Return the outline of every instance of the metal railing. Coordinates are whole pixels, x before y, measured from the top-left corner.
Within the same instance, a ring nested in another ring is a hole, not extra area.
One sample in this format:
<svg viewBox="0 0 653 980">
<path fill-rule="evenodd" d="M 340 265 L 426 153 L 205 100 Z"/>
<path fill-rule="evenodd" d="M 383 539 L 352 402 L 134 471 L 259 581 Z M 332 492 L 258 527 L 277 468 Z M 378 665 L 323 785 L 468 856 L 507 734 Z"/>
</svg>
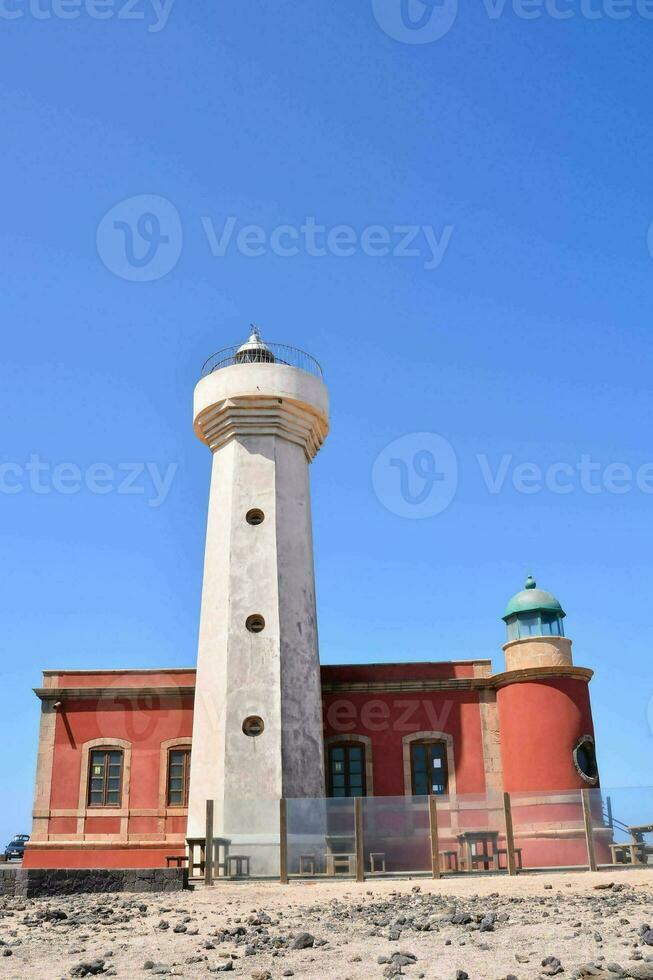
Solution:
<svg viewBox="0 0 653 980">
<path fill-rule="evenodd" d="M 217 352 L 207 359 L 202 369 L 202 377 L 207 376 L 217 370 L 237 364 L 248 363 L 273 363 L 291 366 L 304 371 L 320 379 L 323 379 L 323 371 L 317 360 L 307 353 L 299 349 L 287 345 L 265 341 L 265 347 L 241 351 L 238 345 L 225 348 Z"/>
</svg>

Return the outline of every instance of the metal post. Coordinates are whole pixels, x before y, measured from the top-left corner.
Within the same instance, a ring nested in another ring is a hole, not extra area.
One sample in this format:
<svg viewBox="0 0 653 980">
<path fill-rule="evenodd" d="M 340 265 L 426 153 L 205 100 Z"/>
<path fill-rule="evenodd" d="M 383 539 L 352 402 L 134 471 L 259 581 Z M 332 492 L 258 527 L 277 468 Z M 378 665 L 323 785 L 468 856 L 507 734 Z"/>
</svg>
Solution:
<svg viewBox="0 0 653 980">
<path fill-rule="evenodd" d="M 606 798 L 607 820 L 608 825 L 610 829 L 614 830 L 614 821 L 612 807 L 612 801 L 609 795 Z"/>
<path fill-rule="evenodd" d="M 364 847 L 362 798 L 357 796 L 354 800 L 355 830 L 356 871 L 356 879 L 359 883 L 364 881 Z"/>
<path fill-rule="evenodd" d="M 438 879 L 441 875 L 439 855 L 439 839 L 438 822 L 437 805 L 435 796 L 429 794 L 429 817 L 430 837 L 431 853 L 432 875 L 433 879 Z"/>
<path fill-rule="evenodd" d="M 514 838 L 514 834 L 510 795 L 508 792 L 504 792 L 504 809 L 507 855 L 507 866 L 509 875 L 513 876 L 517 874 Z"/>
<path fill-rule="evenodd" d="M 287 819 L 287 801 L 284 799 L 280 799 L 280 884 L 288 884 L 288 842 Z"/>
<path fill-rule="evenodd" d="M 582 789 L 581 791 L 585 832 L 587 845 L 588 859 L 588 866 L 590 871 L 597 871 L 597 866 L 593 829 L 592 824 L 591 803 L 590 790 L 586 789 Z"/>
<path fill-rule="evenodd" d="M 206 821 L 205 844 L 205 885 L 209 886 L 213 884 L 213 849 L 214 851 L 213 836 L 214 800 L 206 800 Z"/>
</svg>

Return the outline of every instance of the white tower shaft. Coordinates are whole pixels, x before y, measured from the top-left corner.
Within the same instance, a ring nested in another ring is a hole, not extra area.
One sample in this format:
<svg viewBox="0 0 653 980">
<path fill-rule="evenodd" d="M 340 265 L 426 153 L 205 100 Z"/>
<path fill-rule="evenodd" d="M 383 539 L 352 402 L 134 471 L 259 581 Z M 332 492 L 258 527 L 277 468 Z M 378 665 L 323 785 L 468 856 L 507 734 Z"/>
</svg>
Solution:
<svg viewBox="0 0 653 980">
<path fill-rule="evenodd" d="M 213 452 L 200 628 L 191 765 L 188 836 L 203 837 L 206 799 L 214 799 L 216 834 L 224 827 L 224 802 L 324 796 L 321 694 L 317 632 L 308 465 L 328 432 L 328 396 L 322 381 L 304 371 L 277 363 L 239 363 L 214 372 L 200 382 L 195 392 L 195 429 Z"/>
</svg>

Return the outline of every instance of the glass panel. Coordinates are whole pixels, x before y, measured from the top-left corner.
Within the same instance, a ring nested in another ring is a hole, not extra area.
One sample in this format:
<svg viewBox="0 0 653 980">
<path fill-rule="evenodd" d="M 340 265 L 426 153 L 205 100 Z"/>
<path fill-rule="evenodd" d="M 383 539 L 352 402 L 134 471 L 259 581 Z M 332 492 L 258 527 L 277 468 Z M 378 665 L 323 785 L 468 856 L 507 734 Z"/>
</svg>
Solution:
<svg viewBox="0 0 653 980">
<path fill-rule="evenodd" d="M 287 800 L 288 826 L 288 862 L 290 875 L 313 874 L 330 877 L 339 876 L 355 877 L 355 836 L 354 801 L 350 798 L 337 799 Z"/>
<path fill-rule="evenodd" d="M 278 799 L 263 799 L 259 800 L 224 801 L 222 817 L 220 804 L 217 800 L 214 818 L 214 835 L 223 842 L 217 842 L 218 862 L 225 862 L 224 841 L 228 841 L 228 851 L 230 856 L 241 856 L 249 859 L 249 873 L 255 877 L 266 877 L 279 878 L 279 850 L 280 832 Z M 237 865 L 231 861 L 231 870 L 237 872 Z M 216 874 L 223 874 L 224 868 L 216 868 Z M 246 861 L 242 866 L 241 871 L 247 871 Z"/>
<path fill-rule="evenodd" d="M 588 860 L 584 824 L 582 801 L 580 790 L 557 792 L 534 791 L 510 794 L 515 842 L 515 846 L 518 851 L 518 867 L 520 856 L 524 868 L 545 868 L 549 867 L 586 868 Z"/>
<path fill-rule="evenodd" d="M 598 864 L 628 865 L 653 867 L 653 788 L 647 787 L 621 789 L 591 789 L 589 793 L 596 860 Z"/>
<path fill-rule="evenodd" d="M 362 801 L 364 834 L 364 865 L 366 875 L 397 872 L 406 873 L 427 872 L 431 869 L 430 830 L 428 800 L 425 796 L 417 797 L 368 797 Z"/>
<path fill-rule="evenodd" d="M 426 772 L 426 749 L 424 745 L 412 745 L 412 751 L 413 767 L 416 773 L 417 771 Z"/>
<path fill-rule="evenodd" d="M 108 791 L 107 794 L 107 805 L 114 806 L 119 805 L 119 795 L 117 791 Z"/>
<path fill-rule="evenodd" d="M 109 752 L 108 755 L 110 764 L 121 764 L 122 758 L 122 752 Z"/>
<path fill-rule="evenodd" d="M 426 773 L 415 773 L 415 795 L 420 796 L 428 795 L 429 791 L 429 785 Z"/>
</svg>

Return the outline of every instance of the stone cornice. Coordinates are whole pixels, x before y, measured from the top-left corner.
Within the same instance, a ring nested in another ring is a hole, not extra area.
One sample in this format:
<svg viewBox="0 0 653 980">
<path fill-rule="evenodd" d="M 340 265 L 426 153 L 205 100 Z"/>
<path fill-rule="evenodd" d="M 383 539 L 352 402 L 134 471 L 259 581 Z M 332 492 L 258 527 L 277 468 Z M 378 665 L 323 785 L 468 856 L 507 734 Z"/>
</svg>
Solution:
<svg viewBox="0 0 653 980">
<path fill-rule="evenodd" d="M 396 680 L 345 682 L 322 682 L 322 694 L 351 693 L 394 693 L 495 690 L 515 683 L 560 678 L 572 678 L 589 683 L 593 676 L 592 669 L 580 667 L 559 666 L 555 667 L 535 667 L 506 672 L 486 677 L 424 679 L 420 680 Z M 109 687 L 83 687 L 35 688 L 34 693 L 43 701 L 119 699 L 194 697 L 195 685 L 173 686 Z"/>
<path fill-rule="evenodd" d="M 33 688 L 34 692 L 38 698 L 44 701 L 85 700 L 115 700 L 134 699 L 146 697 L 151 698 L 169 698 L 194 697 L 195 687 L 188 685 L 178 686 L 118 687 L 109 686 L 94 688 L 89 687 Z"/>
<path fill-rule="evenodd" d="M 555 666 L 529 667 L 497 674 L 488 679 L 492 686 L 497 689 L 511 684 L 532 681 L 560 678 L 570 678 L 580 680 L 589 683 L 593 676 L 593 671 L 587 668 L 563 665 Z"/>
<path fill-rule="evenodd" d="M 240 396 L 225 399 L 210 406 L 200 413 L 195 420 L 196 434 L 214 451 L 238 435 L 277 435 L 302 446 L 308 459 L 312 460 L 322 445 L 328 433 L 328 423 L 326 417 L 310 406 L 295 402 L 290 399 L 271 396 Z"/>
</svg>

